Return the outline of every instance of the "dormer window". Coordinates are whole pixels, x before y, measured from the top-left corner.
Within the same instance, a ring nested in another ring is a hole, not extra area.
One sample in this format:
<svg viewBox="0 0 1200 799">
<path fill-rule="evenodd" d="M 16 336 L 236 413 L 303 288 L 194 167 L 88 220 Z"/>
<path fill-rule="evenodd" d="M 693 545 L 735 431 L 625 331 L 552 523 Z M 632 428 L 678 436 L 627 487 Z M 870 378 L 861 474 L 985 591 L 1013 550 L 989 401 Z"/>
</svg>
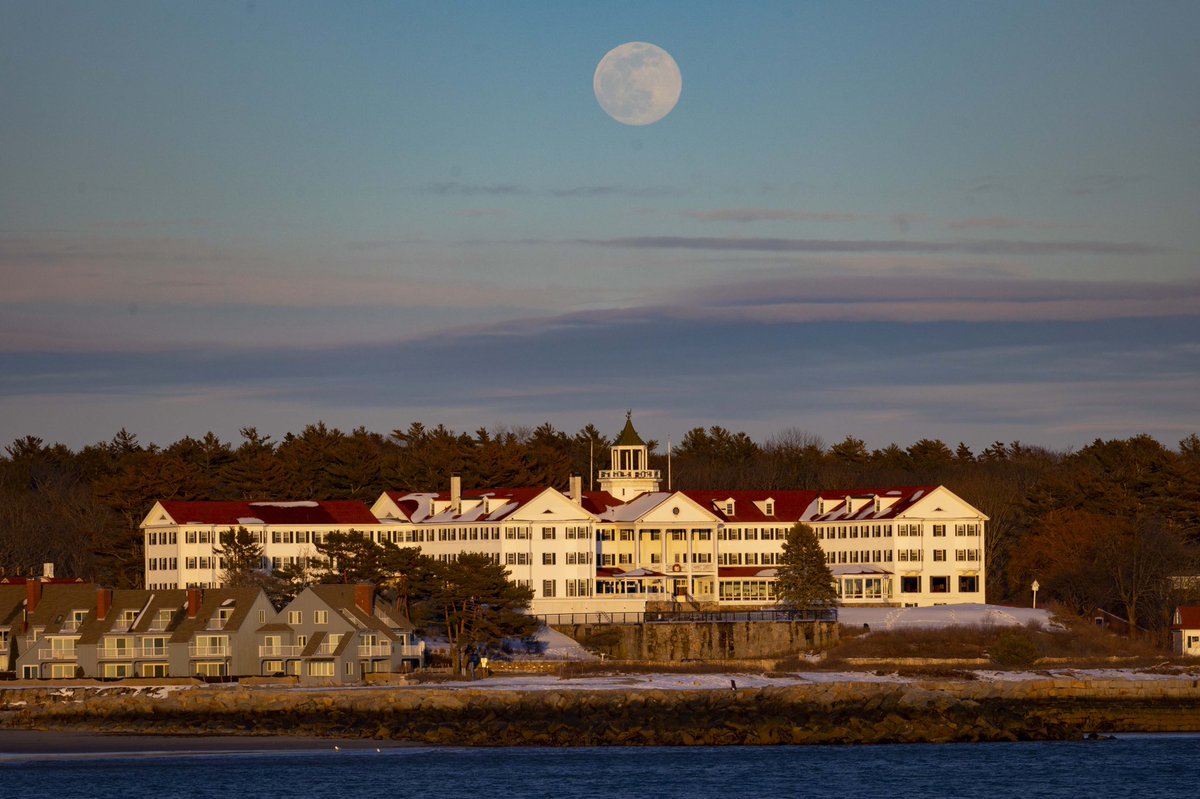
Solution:
<svg viewBox="0 0 1200 799">
<path fill-rule="evenodd" d="M 774 516 L 774 504 L 772 500 L 766 500 L 764 508 L 764 515 L 769 516 Z"/>
<path fill-rule="evenodd" d="M 735 504 L 733 500 L 728 500 L 725 504 L 725 515 L 730 516 L 734 515 L 735 511 Z"/>
<path fill-rule="evenodd" d="M 131 629 L 136 621 L 139 612 L 135 609 L 126 609 L 121 612 L 120 623 L 124 629 Z"/>
</svg>

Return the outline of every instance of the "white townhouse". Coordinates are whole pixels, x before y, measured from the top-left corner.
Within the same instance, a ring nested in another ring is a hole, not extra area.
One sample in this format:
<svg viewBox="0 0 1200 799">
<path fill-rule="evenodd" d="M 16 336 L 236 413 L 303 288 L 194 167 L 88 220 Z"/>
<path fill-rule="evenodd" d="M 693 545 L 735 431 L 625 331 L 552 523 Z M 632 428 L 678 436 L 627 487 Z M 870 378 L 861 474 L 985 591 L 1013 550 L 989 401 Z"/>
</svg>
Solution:
<svg viewBox="0 0 1200 799">
<path fill-rule="evenodd" d="M 534 590 L 533 613 L 643 612 L 648 601 L 681 602 L 692 608 L 761 606 L 774 603 L 777 569 L 787 533 L 797 521 L 812 526 L 825 553 L 842 604 L 923 606 L 985 601 L 984 541 L 987 517 L 942 485 L 841 491 L 661 491 L 659 471 L 648 469 L 648 450 L 629 421 L 611 452 L 611 468 L 600 473 L 600 491 L 585 491 L 575 476 L 566 495 L 552 488 L 464 489 L 454 476 L 448 492 L 384 492 L 369 510 L 358 503 L 158 503 L 146 519 L 147 582 L 163 586 L 216 584 L 222 567 L 211 548 L 220 530 L 241 525 L 255 532 L 270 566 L 304 562 L 316 554 L 315 543 L 331 530 L 358 530 L 374 540 L 419 547 L 424 554 L 447 561 L 464 552 L 484 553 L 506 566 L 513 578 Z"/>
</svg>

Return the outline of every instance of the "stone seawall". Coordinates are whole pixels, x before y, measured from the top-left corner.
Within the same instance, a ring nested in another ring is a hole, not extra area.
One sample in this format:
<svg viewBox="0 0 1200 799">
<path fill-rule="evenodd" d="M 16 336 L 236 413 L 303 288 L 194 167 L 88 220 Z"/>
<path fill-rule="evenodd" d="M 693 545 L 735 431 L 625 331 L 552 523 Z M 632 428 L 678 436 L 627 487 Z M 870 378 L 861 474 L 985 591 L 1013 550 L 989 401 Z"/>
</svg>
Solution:
<svg viewBox="0 0 1200 799">
<path fill-rule="evenodd" d="M 998 741 L 1071 739 L 1095 732 L 1200 731 L 1200 687 L 1192 680 L 1046 680 L 1011 682 L 816 683 L 743 690 L 529 690 L 423 687 L 419 688 L 300 691 L 263 687 L 208 687 L 163 691 L 145 688 L 29 688 L 0 690 L 0 728 L 65 729 L 164 734 L 252 734 L 357 737 L 472 746 L 695 745 Z"/>
<path fill-rule="evenodd" d="M 588 648 L 618 660 L 673 662 L 689 660 L 716 660 L 778 657 L 826 647 L 838 639 L 838 626 L 836 622 L 719 621 L 715 622 L 625 624 L 596 624 L 552 625 L 554 629 L 581 643 Z"/>
</svg>

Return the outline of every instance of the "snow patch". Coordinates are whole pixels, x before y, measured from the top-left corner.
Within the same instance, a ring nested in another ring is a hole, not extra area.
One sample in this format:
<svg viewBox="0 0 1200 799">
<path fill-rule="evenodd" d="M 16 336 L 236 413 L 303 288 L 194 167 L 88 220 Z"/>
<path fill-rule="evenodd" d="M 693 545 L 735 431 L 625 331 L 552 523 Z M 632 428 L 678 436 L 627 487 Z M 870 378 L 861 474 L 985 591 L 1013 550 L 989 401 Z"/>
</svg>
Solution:
<svg viewBox="0 0 1200 799">
<path fill-rule="evenodd" d="M 838 619 L 842 624 L 857 627 L 866 624 L 873 630 L 895 630 L 900 629 L 957 626 L 1024 626 L 1032 623 L 1046 628 L 1058 628 L 1048 611 L 1043 609 L 1021 608 L 982 604 L 961 604 L 914 608 L 888 608 L 842 607 L 838 608 Z"/>
</svg>

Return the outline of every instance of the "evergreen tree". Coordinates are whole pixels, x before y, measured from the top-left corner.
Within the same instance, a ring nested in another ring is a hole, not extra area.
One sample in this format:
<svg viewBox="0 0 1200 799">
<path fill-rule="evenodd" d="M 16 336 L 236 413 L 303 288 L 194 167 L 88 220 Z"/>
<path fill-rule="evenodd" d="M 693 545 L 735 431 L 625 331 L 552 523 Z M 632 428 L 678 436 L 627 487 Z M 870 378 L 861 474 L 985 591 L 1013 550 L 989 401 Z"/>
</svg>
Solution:
<svg viewBox="0 0 1200 799">
<path fill-rule="evenodd" d="M 538 627 L 537 620 L 523 614 L 532 600 L 532 590 L 511 581 L 504 566 L 495 562 L 486 554 L 466 553 L 449 563 L 433 562 L 434 589 L 432 595 L 419 607 L 425 619 L 440 626 L 449 640 L 453 658 L 454 674 L 462 674 L 465 653 L 479 645 L 498 642 L 507 637 L 523 637 L 532 634 Z"/>
<path fill-rule="evenodd" d="M 264 585 L 264 579 L 267 575 L 263 569 L 263 547 L 245 527 L 240 526 L 235 530 L 231 528 L 221 532 L 219 544 L 212 550 L 225 562 L 220 583 L 225 587 L 260 587 Z"/>
<path fill-rule="evenodd" d="M 799 608 L 812 608 L 833 605 L 836 601 L 836 592 L 833 586 L 833 577 L 826 563 L 824 554 L 811 526 L 798 522 L 789 531 L 783 546 L 782 556 L 778 569 L 778 579 L 777 588 L 780 601 L 787 606 Z"/>
</svg>

